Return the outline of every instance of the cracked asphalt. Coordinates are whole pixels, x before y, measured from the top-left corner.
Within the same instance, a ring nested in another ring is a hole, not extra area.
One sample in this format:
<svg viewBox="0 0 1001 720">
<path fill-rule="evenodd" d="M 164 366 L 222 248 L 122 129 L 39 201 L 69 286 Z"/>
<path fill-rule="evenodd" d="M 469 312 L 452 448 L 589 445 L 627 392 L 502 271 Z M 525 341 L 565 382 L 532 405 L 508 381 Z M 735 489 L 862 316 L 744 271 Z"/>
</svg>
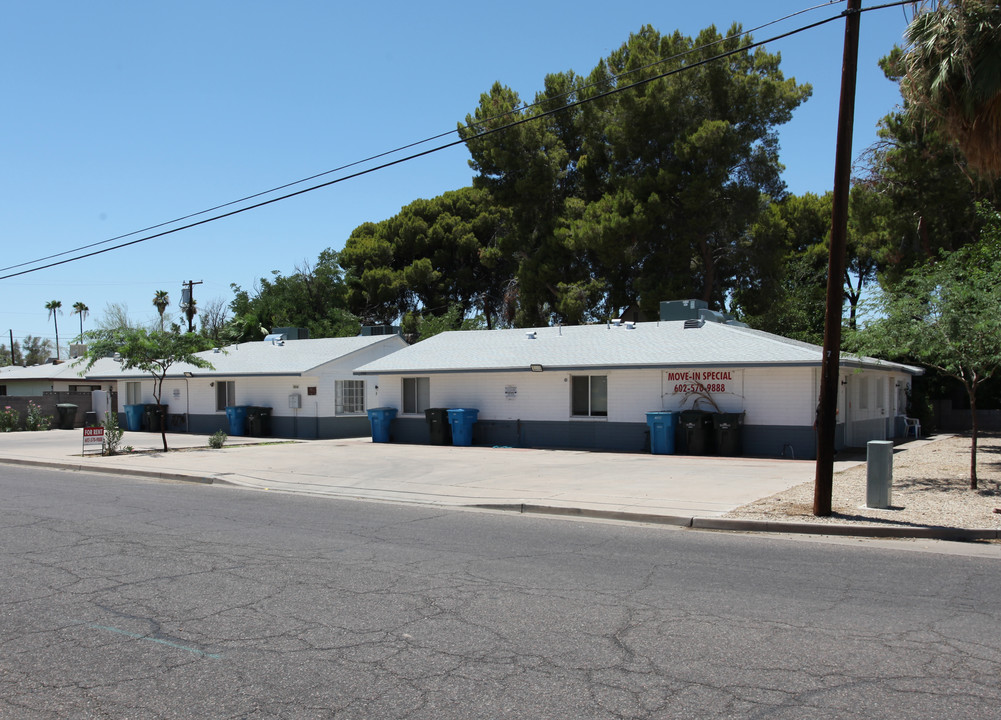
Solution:
<svg viewBox="0 0 1001 720">
<path fill-rule="evenodd" d="M 871 541 L 805 542 L 773 537 L 702 533 L 679 529 L 254 492 L 239 488 L 7 466 L 0 476 L 0 718 L 692 718 L 997 718 L 1001 700 L 1001 655 L 998 559 L 955 547 L 934 552 Z"/>
</svg>

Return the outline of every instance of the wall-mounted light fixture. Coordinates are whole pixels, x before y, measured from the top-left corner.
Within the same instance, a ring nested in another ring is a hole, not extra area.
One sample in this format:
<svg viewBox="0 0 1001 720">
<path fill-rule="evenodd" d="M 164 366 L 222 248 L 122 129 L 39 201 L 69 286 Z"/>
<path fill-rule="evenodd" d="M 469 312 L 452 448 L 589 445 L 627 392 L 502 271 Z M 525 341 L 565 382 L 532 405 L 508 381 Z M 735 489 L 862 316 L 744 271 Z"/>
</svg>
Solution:
<svg viewBox="0 0 1001 720">
<path fill-rule="evenodd" d="M 186 371 L 183 373 L 185 378 L 191 378 L 193 377 L 193 373 L 189 371 Z"/>
<path fill-rule="evenodd" d="M 543 366 L 540 364 L 531 364 L 529 369 L 533 372 L 543 372 Z"/>
<path fill-rule="evenodd" d="M 841 385 L 844 386 L 845 386 L 849 383 L 848 382 L 847 378 L 843 378 L 841 381 Z"/>
</svg>

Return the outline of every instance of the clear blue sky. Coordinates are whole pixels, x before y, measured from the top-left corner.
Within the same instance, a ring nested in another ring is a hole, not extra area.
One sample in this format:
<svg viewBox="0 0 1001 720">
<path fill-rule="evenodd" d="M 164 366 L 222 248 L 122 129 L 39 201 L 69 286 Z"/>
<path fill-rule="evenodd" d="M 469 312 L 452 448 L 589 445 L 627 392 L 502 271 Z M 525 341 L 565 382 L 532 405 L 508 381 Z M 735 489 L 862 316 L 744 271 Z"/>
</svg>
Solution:
<svg viewBox="0 0 1001 720">
<path fill-rule="evenodd" d="M 0 231 L 3 268 L 124 234 L 334 168 L 456 127 L 495 80 L 509 85 L 530 101 L 547 73 L 572 69 L 583 74 L 645 24 L 693 36 L 711 23 L 724 30 L 737 20 L 746 30 L 820 3 L 814 0 L 667 2 L 513 0 L 503 4 L 426 2 L 345 3 L 314 0 L 278 2 L 198 0 L 164 3 L 57 0 L 43 3 L 7 3 L 0 28 L 0 64 L 3 68 L 3 106 L 0 134 Z M 168 290 L 176 313 L 183 280 L 204 281 L 194 289 L 198 302 L 232 298 L 231 282 L 248 288 L 275 269 L 286 274 L 327 247 L 339 249 L 356 225 L 388 218 L 409 202 L 471 184 L 467 152 L 459 147 L 221 221 L 51 269 L 0 281 L 0 343 L 30 335 L 55 337 L 44 304 L 55 298 L 64 304 L 59 320 L 61 345 L 80 330 L 71 305 L 80 300 L 91 309 L 87 330 L 112 302 L 126 305 L 133 319 L 146 322 L 156 316 L 151 300 L 158 289 Z M 831 190 L 845 21 L 838 21 L 768 46 L 781 54 L 784 74 L 813 85 L 814 93 L 780 132 L 785 182 L 792 193 Z M 866 13 L 862 18 L 854 155 L 875 142 L 877 121 L 899 102 L 897 87 L 884 78 L 876 63 L 900 40 L 908 18 L 900 7 Z M 759 40 L 841 12 L 846 4 L 836 2 L 754 33 Z"/>
</svg>

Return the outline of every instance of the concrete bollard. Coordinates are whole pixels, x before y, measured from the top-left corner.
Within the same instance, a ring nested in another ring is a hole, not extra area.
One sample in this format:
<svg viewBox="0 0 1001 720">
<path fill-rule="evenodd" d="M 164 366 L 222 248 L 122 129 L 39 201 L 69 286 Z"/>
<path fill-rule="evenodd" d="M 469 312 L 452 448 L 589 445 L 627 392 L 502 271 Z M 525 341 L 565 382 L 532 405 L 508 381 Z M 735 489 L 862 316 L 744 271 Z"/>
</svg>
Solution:
<svg viewBox="0 0 1001 720">
<path fill-rule="evenodd" d="M 866 504 L 867 508 L 884 509 L 889 508 L 891 504 L 892 484 L 893 441 L 869 441 L 867 445 L 867 483 Z"/>
</svg>

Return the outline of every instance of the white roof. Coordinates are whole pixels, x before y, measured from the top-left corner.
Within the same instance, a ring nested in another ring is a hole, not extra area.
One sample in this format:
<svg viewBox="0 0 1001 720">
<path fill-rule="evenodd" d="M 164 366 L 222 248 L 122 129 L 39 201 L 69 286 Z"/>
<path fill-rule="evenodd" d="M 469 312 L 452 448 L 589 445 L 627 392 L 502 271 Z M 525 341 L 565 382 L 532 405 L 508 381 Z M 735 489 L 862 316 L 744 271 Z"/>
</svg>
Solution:
<svg viewBox="0 0 1001 720">
<path fill-rule="evenodd" d="M 179 377 L 188 372 L 197 377 L 216 376 L 298 376 L 306 374 L 320 366 L 372 346 L 385 343 L 387 352 L 396 347 L 405 347 L 405 342 L 397 335 L 385 335 L 293 340 L 279 342 L 263 341 L 234 344 L 221 349 L 201 352 L 195 354 L 213 365 L 212 369 L 198 367 L 185 363 L 178 363 L 170 367 L 166 377 Z M 116 363 L 110 367 L 104 361 L 86 374 L 89 379 L 117 379 L 148 376 L 138 370 L 124 370 Z"/>
<path fill-rule="evenodd" d="M 64 380 L 68 381 L 77 380 L 83 381 L 84 377 L 81 372 L 85 366 L 84 362 L 77 359 L 56 364 L 49 363 L 24 367 L 15 365 L 0 367 L 0 382 L 13 381 Z"/>
<path fill-rule="evenodd" d="M 534 363 L 546 369 L 633 368 L 679 366 L 820 366 L 822 358 L 822 347 L 743 327 L 710 322 L 698 327 L 685 329 L 685 321 L 637 323 L 630 329 L 626 324 L 550 327 L 531 329 L 445 332 L 356 369 L 356 374 L 400 374 L 475 371 L 528 371 Z M 922 374 L 919 368 L 843 354 L 841 361 L 845 366 L 896 369 L 913 374 Z"/>
</svg>

